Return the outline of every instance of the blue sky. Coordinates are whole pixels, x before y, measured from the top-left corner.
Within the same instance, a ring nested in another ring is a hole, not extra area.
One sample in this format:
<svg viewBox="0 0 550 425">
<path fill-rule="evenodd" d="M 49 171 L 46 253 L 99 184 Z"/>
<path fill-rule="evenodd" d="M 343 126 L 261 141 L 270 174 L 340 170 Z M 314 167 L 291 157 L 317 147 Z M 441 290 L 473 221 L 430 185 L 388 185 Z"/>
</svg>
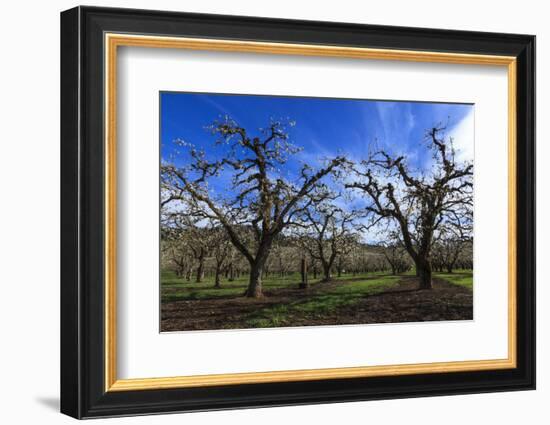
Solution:
<svg viewBox="0 0 550 425">
<path fill-rule="evenodd" d="M 370 100 L 238 95 L 162 92 L 160 96 L 161 106 L 161 156 L 163 161 L 177 157 L 176 164 L 184 166 L 189 157 L 173 140 L 181 139 L 203 149 L 209 156 L 218 157 L 224 153 L 214 145 L 215 137 L 204 129 L 215 119 L 227 114 L 253 135 L 258 134 L 257 129 L 266 126 L 272 119 L 291 119 L 297 123 L 290 131 L 290 141 L 294 144 L 304 149 L 286 164 L 284 171 L 291 177 L 300 166 L 301 162 L 306 162 L 315 167 L 324 158 L 343 154 L 352 160 L 359 160 L 366 157 L 372 144 L 376 143 L 377 147 L 398 154 L 406 155 L 411 166 L 421 171 L 430 165 L 431 156 L 423 143 L 425 131 L 439 123 L 447 124 L 447 134 L 453 136 L 461 159 L 473 160 L 473 105 L 417 102 L 374 101 Z M 217 182 L 220 189 L 227 182 Z"/>
</svg>

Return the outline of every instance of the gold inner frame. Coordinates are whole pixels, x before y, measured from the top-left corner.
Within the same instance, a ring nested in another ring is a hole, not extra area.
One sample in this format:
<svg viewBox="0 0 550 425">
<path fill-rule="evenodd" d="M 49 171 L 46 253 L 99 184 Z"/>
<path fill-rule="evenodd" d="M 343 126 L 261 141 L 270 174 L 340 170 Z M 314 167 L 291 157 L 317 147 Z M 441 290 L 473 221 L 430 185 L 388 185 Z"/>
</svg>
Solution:
<svg viewBox="0 0 550 425">
<path fill-rule="evenodd" d="M 501 56 L 351 47 L 190 38 L 169 37 L 107 33 L 104 40 L 105 52 L 105 214 L 105 343 L 105 391 L 119 391 L 226 385 L 364 377 L 491 370 L 515 368 L 517 364 L 516 351 L 516 255 L 517 251 L 516 216 L 516 58 L 511 56 Z M 117 262 L 116 249 L 116 183 L 117 63 L 117 49 L 121 46 L 238 52 L 290 55 L 317 56 L 400 61 L 503 66 L 507 68 L 508 76 L 508 358 L 502 359 L 352 367 L 259 372 L 128 379 L 118 379 L 116 369 L 117 356 L 116 347 L 116 266 Z"/>
</svg>

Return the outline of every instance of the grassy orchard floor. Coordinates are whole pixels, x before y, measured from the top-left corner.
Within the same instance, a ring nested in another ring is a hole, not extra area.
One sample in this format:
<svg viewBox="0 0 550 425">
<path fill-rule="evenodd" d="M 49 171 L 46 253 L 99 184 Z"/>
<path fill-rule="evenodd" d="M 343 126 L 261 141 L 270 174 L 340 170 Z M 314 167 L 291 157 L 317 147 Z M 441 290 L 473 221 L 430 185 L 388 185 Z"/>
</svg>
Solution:
<svg viewBox="0 0 550 425">
<path fill-rule="evenodd" d="M 451 273 L 434 273 L 434 290 L 417 291 L 418 281 L 412 272 L 397 276 L 380 273 L 361 274 L 357 275 L 347 274 L 328 283 L 320 283 L 318 279 L 310 281 L 310 288 L 306 290 L 297 288 L 300 280 L 298 273 L 284 277 L 270 276 L 263 281 L 263 299 L 250 299 L 242 296 L 247 285 L 248 277 L 243 276 L 232 282 L 223 279 L 220 290 L 213 288 L 213 279 L 207 278 L 202 283 L 188 282 L 169 271 L 163 272 L 161 278 L 162 305 L 161 310 L 161 331 L 258 328 L 300 326 L 407 322 L 453 320 L 469 320 L 473 317 L 472 284 L 472 272 L 464 270 Z"/>
</svg>

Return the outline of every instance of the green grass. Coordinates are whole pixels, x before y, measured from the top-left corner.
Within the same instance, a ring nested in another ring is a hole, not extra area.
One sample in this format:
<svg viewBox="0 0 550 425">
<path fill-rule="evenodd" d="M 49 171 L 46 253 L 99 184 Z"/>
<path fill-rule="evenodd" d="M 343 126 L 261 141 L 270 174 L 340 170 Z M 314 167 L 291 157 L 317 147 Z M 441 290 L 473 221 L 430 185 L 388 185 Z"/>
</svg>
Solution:
<svg viewBox="0 0 550 425">
<path fill-rule="evenodd" d="M 298 317 L 302 320 L 321 318 L 343 306 L 352 306 L 366 296 L 381 292 L 388 287 L 396 284 L 400 278 L 397 276 L 379 276 L 368 279 L 348 282 L 345 279 L 339 280 L 341 286 L 331 287 L 329 290 L 313 294 L 306 299 L 301 299 L 288 303 L 262 308 L 245 318 L 247 326 L 252 327 L 275 327 L 284 326 L 295 322 L 294 318 Z"/>
<path fill-rule="evenodd" d="M 445 280 L 453 284 L 465 287 L 473 290 L 473 272 L 470 270 L 459 270 L 452 273 L 434 273 L 434 276 Z"/>
<path fill-rule="evenodd" d="M 226 279 L 222 279 L 221 288 L 214 288 L 214 277 L 205 277 L 204 281 L 200 283 L 195 283 L 195 276 L 188 282 L 182 278 L 178 278 L 173 271 L 161 271 L 162 301 L 166 302 L 171 301 L 208 299 L 223 298 L 238 296 L 243 294 L 248 284 L 248 275 L 246 274 L 230 282 Z M 295 273 L 284 277 L 273 275 L 263 279 L 263 289 L 269 289 L 295 287 L 300 280 L 299 274 Z"/>
<path fill-rule="evenodd" d="M 339 277 L 334 276 L 334 281 L 329 284 L 320 283 L 320 278 L 316 280 L 310 279 L 310 290 L 307 297 L 297 297 L 289 301 L 278 304 L 272 304 L 258 305 L 257 309 L 242 318 L 247 327 L 252 328 L 280 327 L 295 324 L 297 320 L 306 322 L 310 319 L 323 318 L 343 307 L 350 307 L 359 302 L 363 297 L 382 292 L 388 288 L 395 285 L 401 280 L 403 275 L 407 276 L 414 275 L 414 269 L 402 275 L 394 276 L 381 272 L 354 275 L 350 272 Z M 200 300 L 242 297 L 248 283 L 248 275 L 244 275 L 230 282 L 226 279 L 222 279 L 221 288 L 214 288 L 214 277 L 205 277 L 204 282 L 196 283 L 193 278 L 190 283 L 179 277 L 170 271 L 163 271 L 161 275 L 162 295 L 162 302 L 189 300 Z M 300 278 L 298 272 L 284 277 L 273 275 L 263 279 L 263 287 L 264 291 L 280 288 L 297 288 Z M 453 273 L 434 273 L 434 277 L 443 279 L 451 283 L 472 289 L 473 285 L 472 270 L 461 270 Z M 325 287 L 319 287 L 316 291 L 316 285 L 328 285 Z"/>
</svg>

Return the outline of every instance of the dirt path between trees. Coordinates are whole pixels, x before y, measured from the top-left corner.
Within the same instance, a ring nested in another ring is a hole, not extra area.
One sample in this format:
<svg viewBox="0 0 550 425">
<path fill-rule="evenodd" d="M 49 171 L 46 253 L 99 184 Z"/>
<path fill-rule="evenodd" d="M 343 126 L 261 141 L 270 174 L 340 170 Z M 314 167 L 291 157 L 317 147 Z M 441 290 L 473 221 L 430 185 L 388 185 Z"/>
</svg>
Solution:
<svg viewBox="0 0 550 425">
<path fill-rule="evenodd" d="M 473 294 L 470 289 L 449 283 L 439 278 L 433 278 L 433 290 L 417 290 L 418 282 L 415 277 L 403 277 L 396 285 L 380 293 L 351 299 L 349 304 L 339 306 L 322 314 L 309 313 L 305 314 L 290 313 L 282 326 L 305 326 L 412 322 L 458 320 L 471 320 L 473 316 Z M 161 317 L 161 331 L 175 331 L 221 329 L 237 329 L 248 328 L 247 319 L 260 310 L 285 304 L 311 300 L 320 295 L 330 295 L 335 285 L 346 285 L 346 282 L 335 282 L 327 284 L 319 284 L 307 291 L 289 288 L 266 291 L 264 298 L 258 300 L 241 297 L 232 298 L 166 302 L 162 304 Z"/>
<path fill-rule="evenodd" d="M 418 283 L 416 278 L 404 278 L 397 286 L 382 293 L 366 297 L 354 306 L 352 314 L 348 318 L 353 318 L 360 323 L 389 323 L 435 321 L 460 320 L 473 320 L 473 292 L 467 288 L 452 284 L 437 278 L 433 279 L 433 290 L 417 290 Z"/>
</svg>

